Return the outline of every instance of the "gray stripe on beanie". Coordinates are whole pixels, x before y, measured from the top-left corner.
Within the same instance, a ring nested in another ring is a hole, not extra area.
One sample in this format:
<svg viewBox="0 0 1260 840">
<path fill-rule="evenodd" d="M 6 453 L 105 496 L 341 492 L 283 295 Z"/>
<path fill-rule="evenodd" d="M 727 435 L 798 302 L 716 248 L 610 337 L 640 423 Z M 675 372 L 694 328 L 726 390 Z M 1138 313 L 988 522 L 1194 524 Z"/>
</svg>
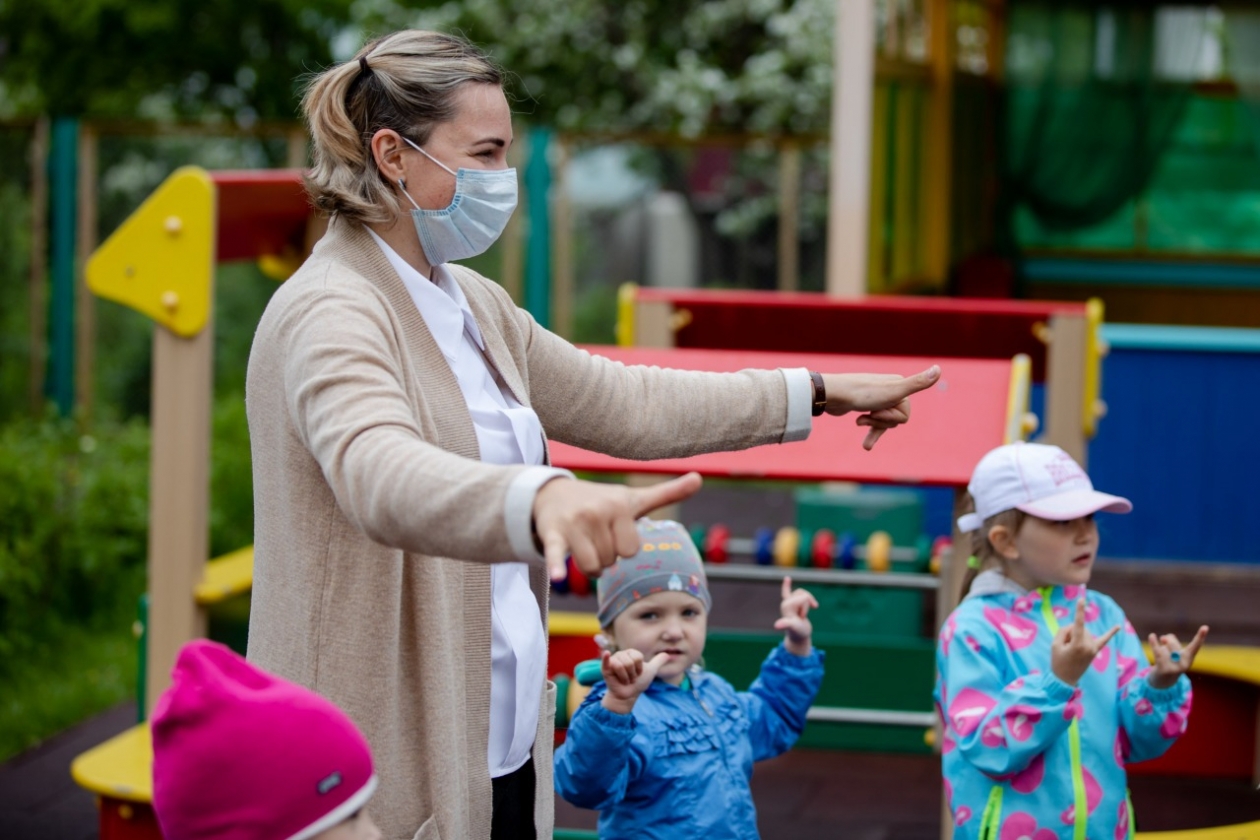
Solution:
<svg viewBox="0 0 1260 840">
<path fill-rule="evenodd" d="M 640 550 L 634 557 L 620 559 L 602 573 L 597 586 L 598 618 L 601 627 L 608 627 L 619 614 L 636 601 L 648 595 L 663 591 L 681 591 L 694 596 L 702 602 L 707 613 L 711 608 L 711 601 L 701 557 L 686 529 L 676 521 L 643 519 L 636 522 L 640 540 Z"/>
</svg>

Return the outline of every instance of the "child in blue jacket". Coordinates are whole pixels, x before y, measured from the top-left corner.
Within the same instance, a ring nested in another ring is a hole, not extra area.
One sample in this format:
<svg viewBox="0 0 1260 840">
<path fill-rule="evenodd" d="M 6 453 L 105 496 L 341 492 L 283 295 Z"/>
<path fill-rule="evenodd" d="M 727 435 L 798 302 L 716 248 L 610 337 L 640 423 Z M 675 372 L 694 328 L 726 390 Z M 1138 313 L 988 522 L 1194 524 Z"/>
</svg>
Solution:
<svg viewBox="0 0 1260 840">
<path fill-rule="evenodd" d="M 602 652 L 603 681 L 595 685 L 572 719 L 565 742 L 554 755 L 556 792 L 576 806 L 600 810 L 599 835 L 604 840 L 619 838 L 759 838 L 750 785 L 753 762 L 780 755 L 792 746 L 805 725 L 806 714 L 821 684 L 823 653 L 812 648 L 809 610 L 818 606 L 813 596 L 783 580 L 781 618 L 773 626 L 786 632 L 783 645 L 771 651 L 750 691 L 737 693 L 727 681 L 700 668 L 711 601 L 701 560 L 686 530 L 676 522 L 639 521 L 640 552 L 606 570 L 598 585 L 599 620 L 612 649 Z"/>
<path fill-rule="evenodd" d="M 1055 840 L 1128 840 L 1135 828 L 1127 791 L 1125 764 L 1159 757 L 1185 730 L 1191 706 L 1191 686 L 1185 674 L 1206 637 L 1206 626 L 1184 647 L 1174 635 L 1148 636 L 1155 663 L 1149 667 L 1140 640 L 1119 606 L 1107 596 L 1086 589 L 1099 546 L 1096 511 L 1130 512 L 1129 500 L 1095 491 L 1083 469 L 1057 446 L 1017 443 L 992 450 L 977 464 L 969 488 L 976 510 L 958 519 L 961 531 L 974 533 L 974 552 L 962 590 L 965 599 L 945 622 L 938 644 L 936 700 L 943 724 L 942 766 L 956 840 Z"/>
</svg>

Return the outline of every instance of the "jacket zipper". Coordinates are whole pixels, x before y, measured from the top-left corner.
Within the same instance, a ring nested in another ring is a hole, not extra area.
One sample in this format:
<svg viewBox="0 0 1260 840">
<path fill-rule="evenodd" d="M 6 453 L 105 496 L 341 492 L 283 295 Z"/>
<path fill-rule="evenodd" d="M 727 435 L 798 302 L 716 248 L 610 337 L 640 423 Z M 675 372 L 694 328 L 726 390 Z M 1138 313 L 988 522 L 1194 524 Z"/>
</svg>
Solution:
<svg viewBox="0 0 1260 840">
<path fill-rule="evenodd" d="M 999 786 L 993 786 L 981 818 L 979 840 L 995 840 L 999 837 L 1003 792 L 1003 788 Z"/>
<path fill-rule="evenodd" d="M 1088 814 L 1088 802 L 1084 780 L 1081 752 L 1081 738 L 1078 718 L 1072 718 L 1069 727 L 1069 746 L 1074 797 L 1074 827 L 1073 840 L 1086 840 L 1086 834 Z M 1051 602 L 1052 587 L 1043 587 L 1039 590 L 1042 596 L 1042 614 L 1048 628 L 1052 634 L 1058 634 L 1060 627 Z"/>
</svg>

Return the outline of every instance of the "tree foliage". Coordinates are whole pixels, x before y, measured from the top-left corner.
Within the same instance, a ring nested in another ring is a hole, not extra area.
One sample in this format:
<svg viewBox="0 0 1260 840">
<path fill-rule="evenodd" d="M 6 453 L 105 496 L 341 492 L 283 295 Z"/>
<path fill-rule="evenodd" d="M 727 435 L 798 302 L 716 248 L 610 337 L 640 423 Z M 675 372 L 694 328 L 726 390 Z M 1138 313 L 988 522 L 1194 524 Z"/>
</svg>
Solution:
<svg viewBox="0 0 1260 840">
<path fill-rule="evenodd" d="M 804 133 L 825 130 L 829 112 L 834 0 L 570 0 L 562 5 L 546 0 L 463 0 L 441 4 L 423 0 L 0 0 L 0 117 L 48 113 L 110 118 L 225 119 L 247 125 L 259 119 L 294 119 L 301 76 L 347 56 L 370 34 L 414 26 L 460 32 L 487 49 L 517 78 L 518 107 L 529 120 L 565 129 L 673 131 L 692 136 L 717 131 Z"/>
<path fill-rule="evenodd" d="M 36 0 L 0 0 L 0 116 L 22 116 L 43 113 L 104 118 L 224 118 L 246 125 L 260 119 L 292 119 L 296 116 L 295 77 L 330 63 L 332 42 L 349 20 L 351 0 Z"/>
<path fill-rule="evenodd" d="M 491 51 L 500 63 L 519 78 L 518 108 L 534 121 L 570 130 L 644 130 L 678 132 L 686 136 L 733 131 L 799 134 L 826 130 L 830 111 L 834 0 L 570 0 L 562 5 L 546 0 L 463 0 L 425 9 L 405 0 L 363 0 L 355 6 L 355 22 L 366 31 L 384 31 L 411 26 L 457 31 Z"/>
</svg>

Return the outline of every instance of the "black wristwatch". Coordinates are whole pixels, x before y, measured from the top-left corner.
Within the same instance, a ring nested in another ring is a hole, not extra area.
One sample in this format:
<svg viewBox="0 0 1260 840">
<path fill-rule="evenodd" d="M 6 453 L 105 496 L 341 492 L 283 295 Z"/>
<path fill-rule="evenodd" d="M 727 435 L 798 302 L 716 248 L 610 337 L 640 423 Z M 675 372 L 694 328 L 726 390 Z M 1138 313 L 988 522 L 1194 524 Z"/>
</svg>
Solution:
<svg viewBox="0 0 1260 840">
<path fill-rule="evenodd" d="M 826 406 L 826 396 L 824 380 L 821 374 L 815 371 L 810 371 L 809 375 L 813 385 L 812 410 L 812 416 L 817 417 L 824 413 Z"/>
</svg>

